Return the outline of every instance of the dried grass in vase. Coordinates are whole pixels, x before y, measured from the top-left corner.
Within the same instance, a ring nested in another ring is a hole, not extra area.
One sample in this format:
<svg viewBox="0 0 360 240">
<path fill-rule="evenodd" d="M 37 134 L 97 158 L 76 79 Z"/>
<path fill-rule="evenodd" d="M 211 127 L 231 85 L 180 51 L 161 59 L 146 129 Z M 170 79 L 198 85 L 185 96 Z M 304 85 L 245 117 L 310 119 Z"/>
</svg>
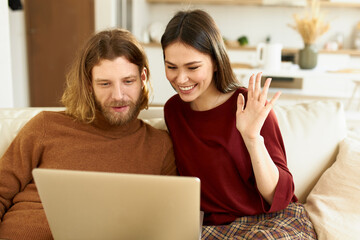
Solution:
<svg viewBox="0 0 360 240">
<path fill-rule="evenodd" d="M 305 13 L 305 17 L 301 18 L 296 14 L 294 14 L 295 25 L 288 25 L 297 31 L 301 36 L 305 44 L 312 44 L 322 35 L 329 30 L 330 24 L 324 22 L 324 14 L 320 12 L 320 4 L 319 0 L 311 0 L 311 4 L 309 9 Z"/>
</svg>

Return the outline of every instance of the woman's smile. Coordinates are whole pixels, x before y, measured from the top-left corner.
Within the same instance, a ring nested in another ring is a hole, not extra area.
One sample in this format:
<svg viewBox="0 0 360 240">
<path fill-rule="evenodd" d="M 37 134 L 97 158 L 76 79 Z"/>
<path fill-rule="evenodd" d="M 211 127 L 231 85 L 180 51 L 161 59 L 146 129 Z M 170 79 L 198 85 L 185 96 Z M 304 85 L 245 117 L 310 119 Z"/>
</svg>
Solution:
<svg viewBox="0 0 360 240">
<path fill-rule="evenodd" d="M 198 85 L 196 84 L 192 85 L 186 86 L 178 86 L 179 90 L 183 93 L 188 93 L 192 91 L 190 90 L 192 90 Z"/>
</svg>

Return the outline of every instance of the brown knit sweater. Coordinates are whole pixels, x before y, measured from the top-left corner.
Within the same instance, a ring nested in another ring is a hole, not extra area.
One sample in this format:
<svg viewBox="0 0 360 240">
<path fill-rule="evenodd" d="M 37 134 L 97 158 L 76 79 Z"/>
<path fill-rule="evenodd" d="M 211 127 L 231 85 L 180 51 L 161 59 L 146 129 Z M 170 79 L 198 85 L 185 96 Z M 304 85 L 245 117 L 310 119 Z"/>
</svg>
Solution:
<svg viewBox="0 0 360 240">
<path fill-rule="evenodd" d="M 110 126 L 100 113 L 98 114 L 95 122 L 91 124 L 84 124 L 79 122 L 62 112 L 42 112 L 29 121 L 19 133 L 3 156 L 0 160 L 0 238 L 15 240 L 20 239 L 53 239 L 31 173 L 33 168 L 48 168 L 130 173 L 176 175 L 172 144 L 168 134 L 164 131 L 156 129 L 140 120 L 136 120 L 124 126 L 116 127 Z"/>
</svg>

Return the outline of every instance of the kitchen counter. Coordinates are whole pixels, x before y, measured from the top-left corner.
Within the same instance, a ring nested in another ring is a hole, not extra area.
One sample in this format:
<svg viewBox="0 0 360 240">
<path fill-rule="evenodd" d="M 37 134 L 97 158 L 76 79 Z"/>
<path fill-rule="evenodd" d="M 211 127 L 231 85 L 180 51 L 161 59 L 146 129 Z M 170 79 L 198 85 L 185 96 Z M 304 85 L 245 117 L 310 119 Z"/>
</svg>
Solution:
<svg viewBox="0 0 360 240">
<path fill-rule="evenodd" d="M 288 69 L 282 69 L 278 71 L 265 70 L 260 68 L 234 68 L 234 73 L 240 77 L 249 76 L 253 73 L 263 72 L 263 76 L 283 77 L 294 78 L 323 78 L 332 79 L 355 80 L 360 80 L 360 69 L 345 69 L 334 71 L 328 71 L 320 69 L 312 69 L 310 70 L 298 69 L 295 67 Z"/>
<path fill-rule="evenodd" d="M 294 68 L 292 69 L 284 69 L 277 71 L 271 71 L 258 68 L 234 68 L 234 72 L 237 77 L 243 86 L 248 86 L 248 80 L 252 74 L 255 74 L 259 72 L 263 73 L 264 78 L 269 77 L 273 78 L 273 85 L 277 87 L 270 87 L 269 92 L 270 93 L 281 91 L 284 95 L 308 98 L 330 98 L 349 99 L 352 95 L 355 84 L 360 81 L 360 69 L 345 69 L 332 72 L 319 69 L 308 70 L 298 69 Z M 285 87 L 280 87 L 282 83 Z"/>
</svg>

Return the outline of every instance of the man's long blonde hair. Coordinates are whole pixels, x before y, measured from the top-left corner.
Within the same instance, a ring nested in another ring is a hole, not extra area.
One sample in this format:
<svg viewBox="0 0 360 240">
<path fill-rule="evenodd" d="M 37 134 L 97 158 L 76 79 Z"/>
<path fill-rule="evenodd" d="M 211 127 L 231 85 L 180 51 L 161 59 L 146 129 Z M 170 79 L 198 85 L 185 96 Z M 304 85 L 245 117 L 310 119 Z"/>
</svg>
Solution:
<svg viewBox="0 0 360 240">
<path fill-rule="evenodd" d="M 150 82 L 149 81 L 150 74 L 148 65 L 148 61 L 144 51 L 141 45 L 129 31 L 121 29 L 113 29 L 99 32 L 91 37 L 85 44 L 81 50 L 77 55 L 66 76 L 66 85 L 64 93 L 61 100 L 62 104 L 66 107 L 66 113 L 72 116 L 76 119 L 83 122 L 90 123 L 94 121 L 96 112 L 96 103 L 92 88 L 92 69 L 102 60 L 113 60 L 118 57 L 124 57 L 132 63 L 139 67 L 139 77 L 146 67 L 146 81 L 142 89 L 140 110 L 148 108 Z"/>
</svg>

